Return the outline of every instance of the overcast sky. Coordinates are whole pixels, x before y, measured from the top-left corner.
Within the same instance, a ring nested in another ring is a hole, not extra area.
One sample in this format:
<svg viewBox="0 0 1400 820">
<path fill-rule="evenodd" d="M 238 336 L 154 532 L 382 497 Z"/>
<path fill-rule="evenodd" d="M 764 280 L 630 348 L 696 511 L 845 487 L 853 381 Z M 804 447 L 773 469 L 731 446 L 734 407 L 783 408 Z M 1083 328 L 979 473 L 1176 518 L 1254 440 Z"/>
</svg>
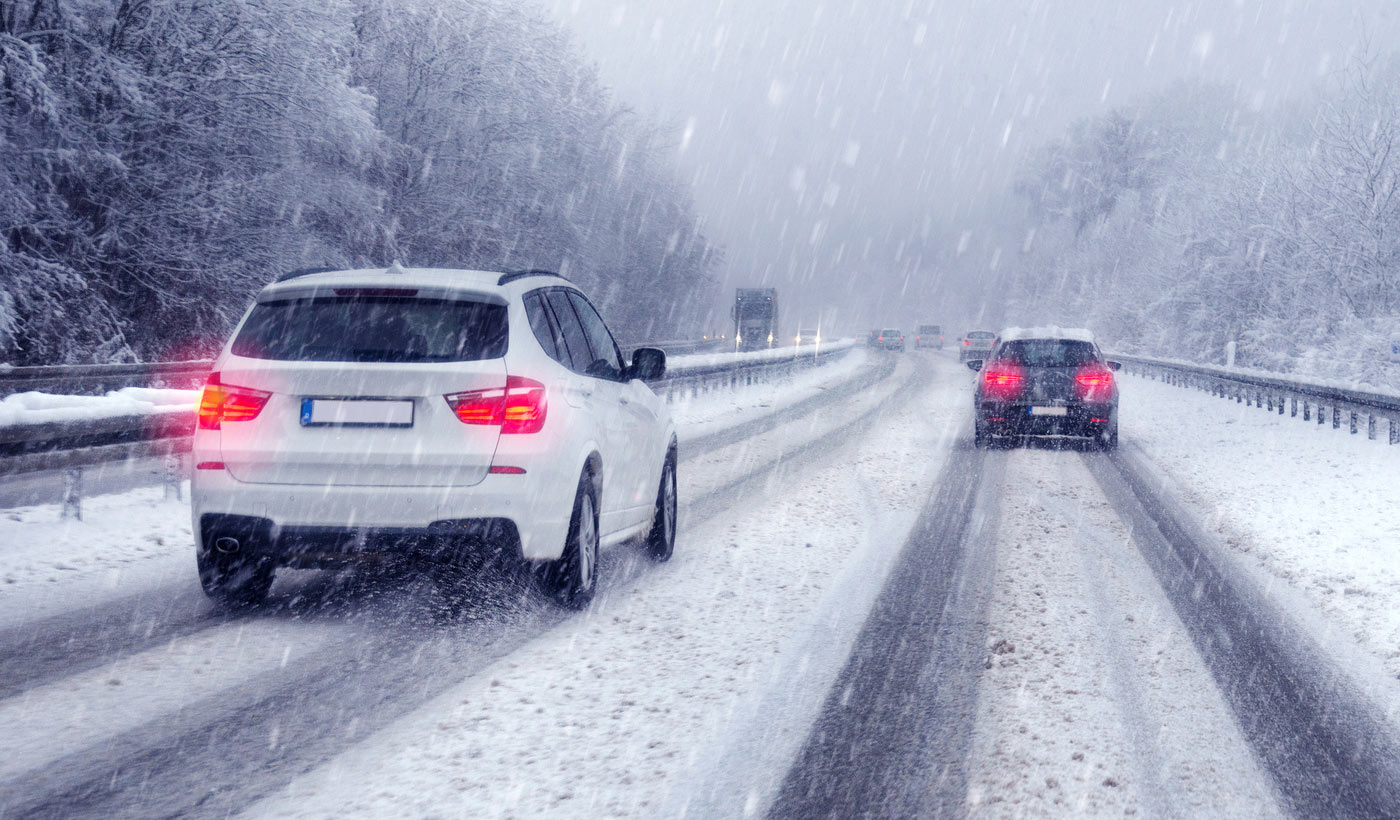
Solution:
<svg viewBox="0 0 1400 820">
<path fill-rule="evenodd" d="M 624 101 L 675 126 L 682 166 L 695 182 L 698 204 L 713 239 L 726 247 L 726 287 L 767 283 L 781 288 L 785 324 L 805 323 L 816 305 L 868 306 L 871 292 L 903 291 L 913 271 L 914 292 L 902 300 L 907 315 L 872 321 L 910 321 L 931 311 L 919 303 L 921 286 L 935 280 L 938 249 L 974 224 L 990 192 L 1003 190 L 1020 157 L 1070 124 L 1183 78 L 1200 77 L 1237 87 L 1243 104 L 1264 108 L 1314 87 L 1359 48 L 1363 32 L 1381 52 L 1400 44 L 1400 0 L 834 0 L 545 0 Z"/>
</svg>

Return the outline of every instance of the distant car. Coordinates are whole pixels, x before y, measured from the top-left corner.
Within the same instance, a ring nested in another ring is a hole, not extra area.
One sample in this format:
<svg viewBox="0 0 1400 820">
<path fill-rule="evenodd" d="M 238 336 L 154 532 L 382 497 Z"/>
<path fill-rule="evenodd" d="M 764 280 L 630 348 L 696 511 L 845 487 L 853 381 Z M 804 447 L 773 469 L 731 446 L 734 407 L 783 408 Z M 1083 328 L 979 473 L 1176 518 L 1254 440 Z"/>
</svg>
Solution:
<svg viewBox="0 0 1400 820">
<path fill-rule="evenodd" d="M 996 334 L 989 331 L 970 331 L 962 338 L 959 348 L 959 360 L 964 362 L 974 359 L 986 358 L 992 350 L 996 339 Z"/>
<path fill-rule="evenodd" d="M 928 347 L 941 350 L 944 345 L 944 336 L 940 325 L 920 325 L 916 332 L 915 345 L 916 349 Z"/>
<path fill-rule="evenodd" d="M 877 347 L 877 340 L 880 335 L 880 329 L 873 329 L 869 331 L 866 342 L 867 347 Z"/>
<path fill-rule="evenodd" d="M 817 344 L 820 339 L 819 331 L 814 329 L 800 330 L 796 338 L 796 344 L 800 346 L 805 345 Z"/>
<path fill-rule="evenodd" d="M 896 328 L 885 328 L 878 331 L 878 335 L 872 344 L 876 348 L 901 351 L 905 350 L 905 342 L 903 332 Z"/>
<path fill-rule="evenodd" d="M 984 446 L 994 438 L 1010 436 L 1070 436 L 1090 438 L 1106 450 L 1118 446 L 1118 390 L 1115 372 L 1121 365 L 1106 359 L 1088 331 L 1041 328 L 1003 331 L 990 358 L 969 360 L 968 366 L 979 373 L 974 398 L 976 446 Z"/>
<path fill-rule="evenodd" d="M 627 364 L 599 313 L 577 287 L 553 273 L 404 269 L 396 265 L 386 270 L 324 271 L 291 275 L 263 289 L 216 361 L 200 401 L 193 444 L 192 517 L 199 577 L 207 596 L 226 604 L 254 604 L 266 596 L 278 567 L 329 568 L 367 558 L 417 557 L 444 563 L 469 560 L 474 551 L 499 552 L 529 562 L 542 589 L 567 607 L 584 607 L 595 593 L 599 547 L 641 536 L 657 561 L 670 557 L 676 530 L 676 432 L 664 403 L 646 383 L 665 374 L 665 353 L 644 347 Z"/>
</svg>

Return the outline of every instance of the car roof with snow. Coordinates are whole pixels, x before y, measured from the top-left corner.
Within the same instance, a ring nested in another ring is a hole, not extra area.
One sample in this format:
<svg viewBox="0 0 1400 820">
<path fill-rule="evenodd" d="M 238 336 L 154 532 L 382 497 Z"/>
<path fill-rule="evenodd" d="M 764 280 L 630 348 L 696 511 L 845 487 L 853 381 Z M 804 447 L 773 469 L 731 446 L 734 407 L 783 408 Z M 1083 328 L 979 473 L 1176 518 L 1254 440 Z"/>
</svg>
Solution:
<svg viewBox="0 0 1400 820">
<path fill-rule="evenodd" d="M 1057 339 L 1087 342 L 1092 344 L 1095 340 L 1091 331 L 1081 328 L 1063 328 L 1056 326 L 1041 326 L 1028 328 L 1014 327 L 1004 328 L 999 335 L 1001 342 L 1031 339 Z"/>
</svg>

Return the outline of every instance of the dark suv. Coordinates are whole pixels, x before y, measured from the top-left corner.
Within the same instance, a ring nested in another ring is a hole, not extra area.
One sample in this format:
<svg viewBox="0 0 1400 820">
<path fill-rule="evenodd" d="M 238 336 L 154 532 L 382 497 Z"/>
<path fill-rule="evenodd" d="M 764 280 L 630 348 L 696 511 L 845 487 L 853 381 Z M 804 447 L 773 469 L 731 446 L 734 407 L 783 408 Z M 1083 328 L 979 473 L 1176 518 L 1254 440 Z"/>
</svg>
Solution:
<svg viewBox="0 0 1400 820">
<path fill-rule="evenodd" d="M 993 437 L 1038 435 L 1088 437 L 1105 449 L 1116 447 L 1118 438 L 1118 391 L 1115 373 L 1120 363 L 1106 360 L 1089 332 L 1042 328 L 1029 330 L 1004 330 L 989 358 L 969 360 L 968 367 L 980 373 L 974 397 L 976 445 L 985 446 Z"/>
</svg>

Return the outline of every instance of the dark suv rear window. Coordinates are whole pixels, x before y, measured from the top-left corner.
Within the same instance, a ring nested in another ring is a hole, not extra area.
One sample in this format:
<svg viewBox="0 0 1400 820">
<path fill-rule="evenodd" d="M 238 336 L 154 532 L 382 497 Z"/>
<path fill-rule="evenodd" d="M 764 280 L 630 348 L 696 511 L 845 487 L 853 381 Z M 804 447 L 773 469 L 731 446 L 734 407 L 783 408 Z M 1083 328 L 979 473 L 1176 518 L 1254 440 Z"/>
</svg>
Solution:
<svg viewBox="0 0 1400 820">
<path fill-rule="evenodd" d="M 1029 367 L 1077 367 L 1097 361 L 1098 356 L 1093 343 L 1083 341 L 1056 339 L 1030 339 L 1026 340 L 1009 341 L 1002 344 L 996 358 Z"/>
<path fill-rule="evenodd" d="M 355 296 L 276 300 L 257 304 L 232 345 L 232 354 L 251 358 L 294 361 L 381 362 L 429 363 L 485 360 L 504 356 L 507 346 L 507 311 L 503 305 L 469 301 L 405 297 Z"/>
</svg>

